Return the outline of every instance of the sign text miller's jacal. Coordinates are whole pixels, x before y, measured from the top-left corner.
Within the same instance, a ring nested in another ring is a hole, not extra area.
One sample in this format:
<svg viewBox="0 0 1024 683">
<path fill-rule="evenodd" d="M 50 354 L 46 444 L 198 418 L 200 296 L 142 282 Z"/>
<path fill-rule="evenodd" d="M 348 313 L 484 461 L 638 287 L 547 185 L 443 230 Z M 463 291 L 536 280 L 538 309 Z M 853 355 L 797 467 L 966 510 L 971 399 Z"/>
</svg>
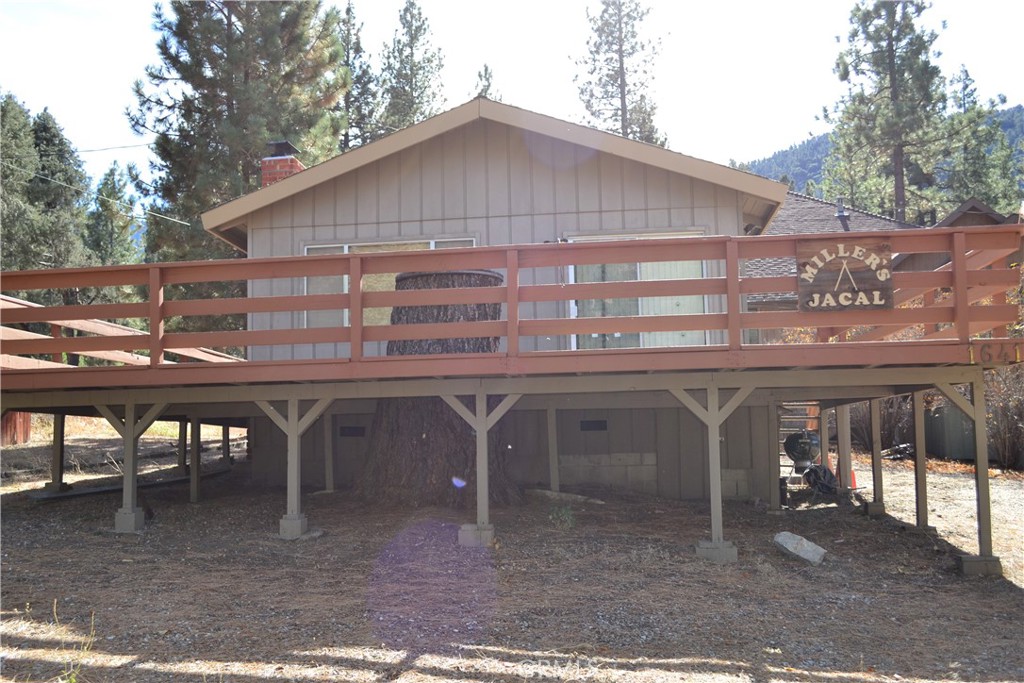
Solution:
<svg viewBox="0 0 1024 683">
<path fill-rule="evenodd" d="M 799 307 L 801 311 L 833 311 L 855 309 L 893 309 L 891 261 L 891 249 L 888 242 L 870 239 L 821 239 L 801 241 L 797 246 L 797 263 Z"/>
</svg>

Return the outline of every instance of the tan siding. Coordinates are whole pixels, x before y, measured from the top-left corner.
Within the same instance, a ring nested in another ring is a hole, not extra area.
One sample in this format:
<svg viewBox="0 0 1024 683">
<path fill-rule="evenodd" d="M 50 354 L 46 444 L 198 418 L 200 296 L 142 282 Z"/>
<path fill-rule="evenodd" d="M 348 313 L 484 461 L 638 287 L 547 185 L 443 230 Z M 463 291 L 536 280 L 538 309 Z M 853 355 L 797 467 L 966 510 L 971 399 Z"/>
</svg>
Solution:
<svg viewBox="0 0 1024 683">
<path fill-rule="evenodd" d="M 532 193 L 531 158 L 521 132 L 514 131 L 509 135 L 508 142 L 509 166 L 509 181 L 510 213 L 514 215 L 527 215 L 532 213 Z"/>
<path fill-rule="evenodd" d="M 336 183 L 326 183 L 315 188 L 313 197 L 314 207 L 313 223 L 317 226 L 325 226 L 333 228 L 336 223 L 335 212 L 335 201 L 334 192 L 336 187 Z"/>
<path fill-rule="evenodd" d="M 462 131 L 452 132 L 443 136 L 444 198 L 443 217 L 448 219 L 465 217 L 466 180 L 464 150 L 464 135 Z"/>
<path fill-rule="evenodd" d="M 555 210 L 555 175 L 551 163 L 553 155 L 553 145 L 551 137 L 532 135 L 529 140 L 529 148 L 531 155 L 531 170 L 532 182 L 531 191 L 533 202 L 532 213 L 537 214 L 552 214 Z"/>
<path fill-rule="evenodd" d="M 435 220 L 444 218 L 444 185 L 445 181 L 444 172 L 443 141 L 436 138 L 423 143 L 421 153 L 421 219 L 426 220 Z"/>
<path fill-rule="evenodd" d="M 702 499 L 706 497 L 708 488 L 707 461 L 707 437 L 706 428 L 698 418 L 685 409 L 679 409 L 679 442 L 681 446 L 681 467 L 680 476 L 681 482 L 680 495 L 681 499 Z"/>
<path fill-rule="evenodd" d="M 657 490 L 658 495 L 666 498 L 675 499 L 680 498 L 680 452 L 679 409 L 656 409 L 654 413 L 655 421 L 658 483 Z"/>
<path fill-rule="evenodd" d="M 378 177 L 379 188 L 378 193 L 378 214 L 380 222 L 399 222 L 402 217 L 401 195 L 401 183 L 402 179 L 400 159 L 399 155 L 393 155 L 383 159 L 379 162 Z"/>
<path fill-rule="evenodd" d="M 352 178 L 347 177 L 338 178 L 334 183 L 335 187 L 335 216 L 336 220 L 339 225 L 349 225 L 356 222 L 356 183 L 352 182 Z"/>
<path fill-rule="evenodd" d="M 295 196 L 293 202 L 293 207 L 292 224 L 296 226 L 312 226 L 315 196 L 315 189 L 310 189 Z"/>
<path fill-rule="evenodd" d="M 577 183 L 577 147 L 564 141 L 554 140 L 551 145 L 553 184 L 553 191 L 554 211 L 559 214 L 573 214 L 578 210 L 579 202 Z"/>
<path fill-rule="evenodd" d="M 465 138 L 464 145 L 466 198 L 465 203 L 466 208 L 465 212 L 466 218 L 478 218 L 487 216 L 487 147 L 485 135 L 485 126 L 480 122 L 476 122 L 464 128 Z"/>
<path fill-rule="evenodd" d="M 378 222 L 379 165 L 373 165 L 359 169 L 356 173 L 356 221 L 363 224 L 370 224 Z"/>
<path fill-rule="evenodd" d="M 401 195 L 400 212 L 402 220 L 418 219 L 421 215 L 422 201 L 421 179 L 422 175 L 421 158 L 421 148 L 417 146 L 412 148 L 404 150 L 400 153 Z"/>
<path fill-rule="evenodd" d="M 510 134 L 508 128 L 488 121 L 485 127 L 486 133 L 486 164 L 488 211 L 490 216 L 507 216 L 510 212 L 509 187 L 509 177 L 508 137 Z"/>
</svg>

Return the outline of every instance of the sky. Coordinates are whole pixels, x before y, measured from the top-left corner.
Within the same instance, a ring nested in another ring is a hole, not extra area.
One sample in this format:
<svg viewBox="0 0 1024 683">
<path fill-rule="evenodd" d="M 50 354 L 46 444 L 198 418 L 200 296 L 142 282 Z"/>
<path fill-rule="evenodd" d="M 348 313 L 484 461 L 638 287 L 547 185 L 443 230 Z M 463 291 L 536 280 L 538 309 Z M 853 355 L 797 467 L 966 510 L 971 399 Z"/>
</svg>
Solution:
<svg viewBox="0 0 1024 683">
<path fill-rule="evenodd" d="M 719 163 L 757 160 L 829 129 L 818 117 L 846 91 L 833 72 L 836 57 L 846 44 L 852 0 L 645 0 L 651 10 L 643 27 L 648 36 L 661 42 L 651 94 L 658 107 L 655 123 L 668 137 L 671 150 Z M 95 182 L 114 161 L 147 166 L 146 138 L 132 133 L 124 111 L 134 105 L 131 86 L 156 59 L 157 34 L 152 29 L 152 1 L 133 0 L 0 0 L 0 92 L 12 92 L 34 115 L 48 107 L 79 152 Z M 432 42 L 444 55 L 445 110 L 473 98 L 478 73 L 486 62 L 494 73 L 493 86 L 504 103 L 574 122 L 583 122 L 585 113 L 573 80 L 589 34 L 586 10 L 597 11 L 599 0 L 418 0 L 432 31 Z M 1024 25 L 1024 3 L 1001 0 L 936 0 L 924 16 L 926 27 L 942 30 L 934 47 L 942 53 L 937 61 L 948 78 L 966 64 L 983 99 L 1006 95 L 1008 106 L 1024 103 L 1024 77 L 1013 38 Z M 354 0 L 365 48 L 375 60 L 395 33 L 403 0 Z"/>
</svg>

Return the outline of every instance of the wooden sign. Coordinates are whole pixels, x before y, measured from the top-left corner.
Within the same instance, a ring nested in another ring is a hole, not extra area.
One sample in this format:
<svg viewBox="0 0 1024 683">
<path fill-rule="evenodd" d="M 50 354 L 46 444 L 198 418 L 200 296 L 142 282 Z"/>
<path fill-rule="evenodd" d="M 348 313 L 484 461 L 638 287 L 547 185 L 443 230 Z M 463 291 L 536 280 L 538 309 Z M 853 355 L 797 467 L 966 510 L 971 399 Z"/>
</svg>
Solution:
<svg viewBox="0 0 1024 683">
<path fill-rule="evenodd" d="M 802 240 L 796 245 L 799 309 L 803 311 L 828 311 L 882 309 L 893 309 L 893 291 L 891 275 L 891 248 L 889 242 L 874 238 L 858 238 L 838 237 L 834 239 Z"/>
</svg>

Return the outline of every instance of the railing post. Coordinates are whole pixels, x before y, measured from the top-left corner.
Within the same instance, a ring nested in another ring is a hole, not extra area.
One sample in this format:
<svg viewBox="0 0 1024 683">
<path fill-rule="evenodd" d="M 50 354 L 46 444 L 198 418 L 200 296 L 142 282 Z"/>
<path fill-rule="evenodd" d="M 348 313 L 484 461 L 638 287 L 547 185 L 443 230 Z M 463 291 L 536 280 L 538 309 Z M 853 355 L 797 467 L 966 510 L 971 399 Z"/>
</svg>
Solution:
<svg viewBox="0 0 1024 683">
<path fill-rule="evenodd" d="M 967 277 L 966 252 L 966 237 L 964 232 L 955 232 L 952 237 L 953 241 L 952 248 L 954 307 L 954 324 L 957 330 L 957 337 L 960 343 L 967 344 L 970 338 L 970 318 Z"/>
<path fill-rule="evenodd" d="M 726 281 L 727 291 L 726 304 L 728 331 L 728 341 L 730 350 L 740 350 L 742 342 L 742 332 L 740 322 L 741 318 L 740 273 L 738 251 L 738 242 L 734 239 L 729 239 L 726 243 Z"/>
<path fill-rule="evenodd" d="M 156 367 L 163 363 L 164 359 L 163 337 L 164 331 L 163 309 L 164 295 L 162 283 L 162 274 L 160 266 L 152 266 L 149 270 L 149 318 L 150 340 L 150 367 Z"/>
<path fill-rule="evenodd" d="M 350 360 L 355 361 L 361 360 L 363 353 L 363 308 L 361 298 L 361 289 L 362 271 L 361 258 L 357 256 L 350 256 L 349 267 L 349 313 L 350 335 Z"/>
<path fill-rule="evenodd" d="M 51 337 L 55 338 L 59 338 L 63 337 L 63 329 L 60 325 L 52 324 L 50 326 Z M 64 358 L 63 353 L 58 352 L 58 353 L 51 354 L 51 360 L 56 363 L 64 363 Z"/>
<path fill-rule="evenodd" d="M 506 253 L 507 257 L 506 270 L 506 290 L 507 326 L 507 355 L 515 357 L 519 355 L 519 334 L 518 330 L 519 322 L 519 278 L 518 249 L 510 248 Z"/>
</svg>

